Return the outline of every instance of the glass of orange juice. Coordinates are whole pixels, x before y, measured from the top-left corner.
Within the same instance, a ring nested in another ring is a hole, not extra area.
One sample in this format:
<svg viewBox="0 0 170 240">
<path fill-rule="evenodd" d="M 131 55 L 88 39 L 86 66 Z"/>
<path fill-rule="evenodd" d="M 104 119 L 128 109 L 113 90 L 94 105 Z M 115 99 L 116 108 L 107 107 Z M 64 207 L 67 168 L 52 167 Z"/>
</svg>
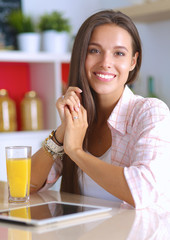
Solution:
<svg viewBox="0 0 170 240">
<path fill-rule="evenodd" d="M 12 147 L 7 147 L 5 148 L 6 152 L 6 164 L 7 170 L 8 190 L 8 198 L 9 202 L 25 202 L 29 201 L 30 189 L 31 166 L 31 161 L 32 147 L 30 146 L 10 146 Z"/>
</svg>

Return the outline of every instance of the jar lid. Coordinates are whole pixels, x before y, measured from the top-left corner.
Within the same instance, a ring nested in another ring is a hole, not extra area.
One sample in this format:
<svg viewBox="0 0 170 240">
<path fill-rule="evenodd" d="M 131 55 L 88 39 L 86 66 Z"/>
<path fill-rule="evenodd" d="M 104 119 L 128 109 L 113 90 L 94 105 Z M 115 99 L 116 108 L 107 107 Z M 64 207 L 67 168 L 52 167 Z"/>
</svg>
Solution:
<svg viewBox="0 0 170 240">
<path fill-rule="evenodd" d="M 30 91 L 25 93 L 25 97 L 33 98 L 37 97 L 37 93 L 34 91 Z"/>
<path fill-rule="evenodd" d="M 0 96 L 8 96 L 8 91 L 5 89 L 0 89 Z"/>
</svg>

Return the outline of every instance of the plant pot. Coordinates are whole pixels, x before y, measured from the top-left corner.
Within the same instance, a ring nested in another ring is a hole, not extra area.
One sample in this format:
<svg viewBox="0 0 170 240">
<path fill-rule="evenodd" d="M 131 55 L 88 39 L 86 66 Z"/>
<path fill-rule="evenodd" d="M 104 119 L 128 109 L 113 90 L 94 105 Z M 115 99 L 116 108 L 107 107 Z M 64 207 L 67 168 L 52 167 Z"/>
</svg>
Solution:
<svg viewBox="0 0 170 240">
<path fill-rule="evenodd" d="M 25 52 L 38 52 L 40 49 L 40 34 L 38 33 L 21 33 L 20 35 L 19 33 L 17 37 L 18 49 Z"/>
<path fill-rule="evenodd" d="M 67 53 L 69 50 L 69 34 L 66 32 L 58 32 L 54 30 L 47 30 L 42 33 L 42 50 L 48 52 L 54 53 L 61 54 Z"/>
</svg>

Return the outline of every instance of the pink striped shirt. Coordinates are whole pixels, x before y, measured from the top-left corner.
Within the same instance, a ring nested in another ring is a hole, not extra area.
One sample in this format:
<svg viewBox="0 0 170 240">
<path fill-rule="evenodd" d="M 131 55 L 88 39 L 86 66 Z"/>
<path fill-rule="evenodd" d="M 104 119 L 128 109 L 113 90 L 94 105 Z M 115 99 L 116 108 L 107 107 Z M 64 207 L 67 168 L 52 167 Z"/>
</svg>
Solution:
<svg viewBox="0 0 170 240">
<path fill-rule="evenodd" d="M 144 208 L 156 202 L 158 203 L 165 199 L 170 201 L 170 188 L 168 183 L 170 183 L 170 112 L 166 104 L 160 100 L 152 98 L 145 98 L 133 94 L 131 90 L 126 86 L 123 94 L 110 116 L 108 120 L 108 124 L 112 135 L 111 158 L 111 164 L 124 167 L 124 174 L 134 200 L 136 208 Z M 51 186 L 61 174 L 62 169 L 61 164 L 57 164 L 55 163 L 50 171 L 45 189 Z M 56 165 L 60 166 L 58 169 Z"/>
</svg>

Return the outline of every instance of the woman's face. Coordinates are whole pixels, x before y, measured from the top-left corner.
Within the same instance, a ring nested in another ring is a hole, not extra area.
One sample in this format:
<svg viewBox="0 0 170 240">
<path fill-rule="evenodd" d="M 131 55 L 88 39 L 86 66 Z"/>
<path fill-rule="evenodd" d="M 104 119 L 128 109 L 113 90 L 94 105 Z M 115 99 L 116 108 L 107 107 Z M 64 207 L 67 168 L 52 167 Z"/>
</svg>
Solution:
<svg viewBox="0 0 170 240">
<path fill-rule="evenodd" d="M 90 39 L 85 64 L 85 68 L 87 77 L 90 85 L 94 91 L 98 94 L 110 94 L 118 98 L 120 97 L 122 93 L 130 71 L 134 69 L 136 64 L 138 53 L 133 56 L 132 52 L 132 40 L 131 36 L 127 31 L 120 27 L 114 24 L 105 24 L 95 28 Z"/>
</svg>

